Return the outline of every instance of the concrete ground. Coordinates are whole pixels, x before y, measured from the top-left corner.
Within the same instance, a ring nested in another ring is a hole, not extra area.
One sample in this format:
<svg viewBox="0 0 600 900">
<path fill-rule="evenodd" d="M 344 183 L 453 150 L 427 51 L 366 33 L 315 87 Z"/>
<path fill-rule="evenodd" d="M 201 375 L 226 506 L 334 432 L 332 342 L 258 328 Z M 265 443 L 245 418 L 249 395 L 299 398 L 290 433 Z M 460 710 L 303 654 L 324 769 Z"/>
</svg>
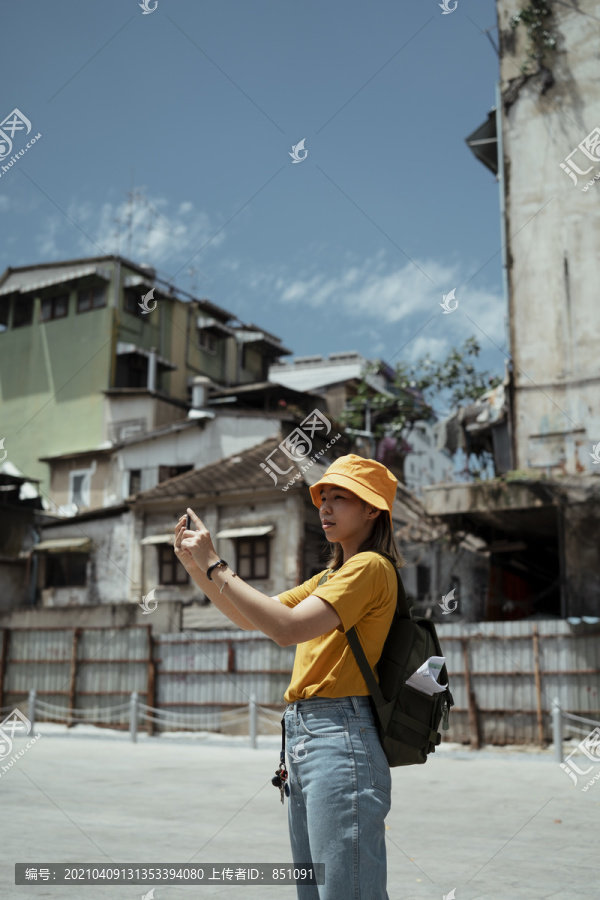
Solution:
<svg viewBox="0 0 600 900">
<path fill-rule="evenodd" d="M 63 726 L 40 723 L 35 730 L 43 736 L 0 777 L 0 898 L 33 898 L 141 898 L 154 884 L 81 886 L 14 885 L 14 863 L 66 862 L 122 865 L 132 863 L 234 864 L 263 862 L 283 866 L 291 864 L 286 810 L 270 780 L 279 762 L 280 737 L 258 736 L 258 749 L 249 748 L 247 738 L 212 735 L 149 738 L 142 733 L 134 745 L 126 735 L 82 725 L 68 731 Z M 597 841 L 600 818 L 600 780 L 583 793 L 554 762 L 552 750 L 488 748 L 475 753 L 456 744 L 445 744 L 424 765 L 393 769 L 392 807 L 387 819 L 388 895 L 395 900 L 491 900 L 592 900 L 600 897 L 600 858 Z M 239 883 L 196 886 L 164 885 L 155 887 L 154 900 L 173 898 L 297 898 L 295 885 L 253 885 Z M 16 738 L 13 756 L 29 739 Z"/>
</svg>

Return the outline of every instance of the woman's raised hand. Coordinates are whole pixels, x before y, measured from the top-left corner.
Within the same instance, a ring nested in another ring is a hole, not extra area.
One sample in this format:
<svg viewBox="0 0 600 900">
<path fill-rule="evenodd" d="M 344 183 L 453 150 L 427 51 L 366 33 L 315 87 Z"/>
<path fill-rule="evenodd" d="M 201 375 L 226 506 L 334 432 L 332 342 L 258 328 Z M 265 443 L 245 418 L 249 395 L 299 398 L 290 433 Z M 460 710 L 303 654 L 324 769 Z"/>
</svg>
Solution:
<svg viewBox="0 0 600 900">
<path fill-rule="evenodd" d="M 185 530 L 186 516 L 180 517 L 175 529 L 174 552 L 187 571 L 195 567 L 205 572 L 212 563 L 216 562 L 219 558 L 215 550 L 209 533 L 202 521 L 189 507 L 188 512 L 197 530 Z"/>
</svg>

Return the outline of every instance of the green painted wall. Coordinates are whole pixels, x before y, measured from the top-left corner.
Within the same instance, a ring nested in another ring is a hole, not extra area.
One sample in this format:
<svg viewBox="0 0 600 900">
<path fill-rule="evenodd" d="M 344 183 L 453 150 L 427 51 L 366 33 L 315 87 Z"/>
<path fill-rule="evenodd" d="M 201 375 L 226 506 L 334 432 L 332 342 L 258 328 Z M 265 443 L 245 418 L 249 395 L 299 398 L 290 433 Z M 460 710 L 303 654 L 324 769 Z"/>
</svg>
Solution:
<svg viewBox="0 0 600 900">
<path fill-rule="evenodd" d="M 28 476 L 41 479 L 40 489 L 48 493 L 49 465 L 39 462 L 38 457 L 88 449 L 100 443 L 102 439 L 104 397 L 101 391 L 109 386 L 111 366 L 111 340 L 113 309 L 109 306 L 76 314 L 77 288 L 69 290 L 69 311 L 67 317 L 40 323 L 40 296 L 35 296 L 32 324 L 8 329 L 0 334 L 0 438 L 4 437 L 8 459 Z M 107 302 L 111 303 L 111 285 L 107 285 Z M 19 295 L 12 302 L 19 303 Z"/>
<path fill-rule="evenodd" d="M 87 278 L 61 286 L 48 287 L 35 294 L 32 324 L 14 328 L 12 322 L 13 308 L 25 298 L 13 295 L 11 316 L 7 330 L 0 332 L 0 435 L 9 460 L 27 476 L 40 479 L 40 490 L 47 495 L 49 491 L 49 467 L 38 458 L 94 449 L 105 439 L 103 432 L 105 405 L 104 390 L 114 386 L 117 342 L 131 343 L 145 349 L 156 348 L 159 354 L 179 366 L 177 372 L 157 372 L 157 389 L 181 400 L 187 400 L 186 377 L 196 374 L 208 375 L 218 383 L 225 383 L 234 377 L 235 357 L 226 353 L 226 340 L 218 338 L 214 355 L 197 344 L 196 310 L 156 290 L 157 307 L 147 315 L 136 315 L 124 309 L 124 290 L 115 304 L 117 269 L 115 261 L 104 263 L 111 270 L 111 281 L 106 284 L 106 306 L 77 314 L 77 294 L 79 289 L 97 281 Z M 44 322 L 40 322 L 41 298 L 67 293 L 69 297 L 68 316 Z M 139 272 L 121 264 L 119 275 L 121 286 L 128 275 L 139 276 Z M 147 288 L 134 289 L 141 299 Z M 250 350 L 247 360 L 254 360 Z"/>
</svg>

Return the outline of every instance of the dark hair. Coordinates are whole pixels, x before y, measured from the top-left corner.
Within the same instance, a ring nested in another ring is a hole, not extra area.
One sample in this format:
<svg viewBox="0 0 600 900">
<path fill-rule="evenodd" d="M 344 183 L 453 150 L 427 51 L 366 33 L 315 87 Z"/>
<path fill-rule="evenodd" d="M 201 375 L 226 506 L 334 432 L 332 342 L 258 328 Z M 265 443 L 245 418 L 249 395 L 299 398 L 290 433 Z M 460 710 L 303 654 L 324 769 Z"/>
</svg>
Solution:
<svg viewBox="0 0 600 900">
<path fill-rule="evenodd" d="M 382 510 L 380 514 L 374 521 L 370 534 L 360 546 L 357 552 L 374 551 L 380 551 L 391 557 L 399 570 L 407 564 L 396 544 L 387 510 Z M 331 545 L 331 555 L 327 562 L 329 568 L 336 570 L 340 568 L 343 562 L 343 550 L 341 544 L 337 542 Z M 361 499 L 363 508 L 371 505 Z"/>
</svg>

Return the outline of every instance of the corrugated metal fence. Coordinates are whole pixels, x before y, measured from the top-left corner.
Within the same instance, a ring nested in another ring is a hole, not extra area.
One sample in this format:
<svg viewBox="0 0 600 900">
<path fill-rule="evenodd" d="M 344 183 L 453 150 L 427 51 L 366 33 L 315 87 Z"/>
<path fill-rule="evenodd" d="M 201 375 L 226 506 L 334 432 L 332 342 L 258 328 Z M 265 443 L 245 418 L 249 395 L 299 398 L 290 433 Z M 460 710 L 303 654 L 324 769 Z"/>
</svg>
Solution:
<svg viewBox="0 0 600 900">
<path fill-rule="evenodd" d="M 446 623 L 436 626 L 449 675 L 450 687 L 455 703 L 450 715 L 450 729 L 443 735 L 445 739 L 468 743 L 475 748 L 483 744 L 535 743 L 542 745 L 552 742 L 552 701 L 556 696 L 563 710 L 593 719 L 600 719 L 600 629 L 587 626 L 572 626 L 562 619 L 518 622 Z"/>
<path fill-rule="evenodd" d="M 37 716 L 49 720 L 62 721 L 65 713 L 83 709 L 87 718 L 102 725 L 103 710 L 128 702 L 132 691 L 151 696 L 154 671 L 151 648 L 152 641 L 150 625 L 124 628 L 78 628 L 0 629 L 0 709 L 18 707 L 26 715 L 28 691 L 35 690 L 40 700 L 55 707 L 56 716 Z"/>
<path fill-rule="evenodd" d="M 74 723 L 83 712 L 87 721 L 109 724 L 108 708 L 123 709 L 110 723 L 127 727 L 126 703 L 135 690 L 148 706 L 193 719 L 195 729 L 247 731 L 247 724 L 232 712 L 246 706 L 252 694 L 263 709 L 273 710 L 272 723 L 261 719 L 261 731 L 276 734 L 280 727 L 284 692 L 289 683 L 295 647 L 281 648 L 259 633 L 227 630 L 199 631 L 153 636 L 149 626 L 121 628 L 0 629 L 0 710 L 17 707 L 27 714 L 27 693 L 34 688 L 42 704 L 38 719 L 64 721 L 65 713 Z M 552 739 L 551 708 L 555 696 L 564 710 L 593 719 L 600 719 L 600 630 L 559 621 L 524 622 L 444 623 L 437 626 L 455 703 L 444 739 L 472 744 L 549 743 Z"/>
<path fill-rule="evenodd" d="M 261 719 L 261 730 L 276 733 L 285 705 L 283 695 L 289 683 L 294 659 L 295 648 L 282 648 L 260 633 L 224 630 L 197 631 L 157 636 L 155 647 L 157 670 L 155 706 L 176 713 L 194 713 L 199 726 L 211 730 L 221 730 L 239 720 L 227 713 L 247 705 L 252 694 L 263 709 L 273 709 L 273 729 Z M 247 721 L 241 724 L 247 734 Z"/>
</svg>

